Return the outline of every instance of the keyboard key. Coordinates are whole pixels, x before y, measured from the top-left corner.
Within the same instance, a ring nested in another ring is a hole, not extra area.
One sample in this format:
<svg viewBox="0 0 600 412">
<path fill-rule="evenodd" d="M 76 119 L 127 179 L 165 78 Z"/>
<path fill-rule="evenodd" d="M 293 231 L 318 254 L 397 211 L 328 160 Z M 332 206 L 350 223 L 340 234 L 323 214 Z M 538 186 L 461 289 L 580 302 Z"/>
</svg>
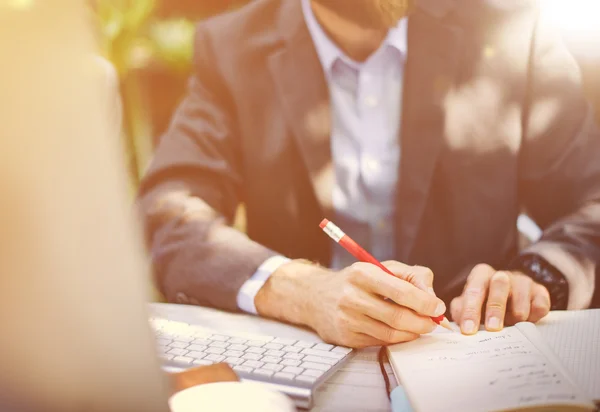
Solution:
<svg viewBox="0 0 600 412">
<path fill-rule="evenodd" d="M 207 346 L 209 345 L 211 341 L 206 339 L 195 339 L 196 340 L 192 341 L 192 344 L 202 345 L 203 346 Z"/>
<path fill-rule="evenodd" d="M 307 369 L 313 369 L 325 371 L 330 370 L 331 366 L 319 363 L 307 362 L 303 362 L 305 363 L 302 363 L 301 367 Z"/>
<path fill-rule="evenodd" d="M 268 342 L 256 340 L 252 340 L 245 343 L 247 346 L 254 347 L 261 347 L 267 343 Z"/>
<path fill-rule="evenodd" d="M 229 345 L 228 350 L 242 351 L 242 352 L 246 351 L 247 348 L 248 350 L 248 346 L 240 344 L 230 344 L 230 347 Z"/>
<path fill-rule="evenodd" d="M 165 346 L 158 346 L 157 348 L 159 353 L 166 353 L 170 350 L 172 349 L 172 348 Z"/>
<path fill-rule="evenodd" d="M 308 362 L 314 362 L 329 365 L 335 365 L 338 361 L 337 359 L 307 355 L 303 360 L 303 361 Z"/>
<path fill-rule="evenodd" d="M 341 353 L 312 349 L 303 349 L 302 354 L 326 357 L 337 359 L 341 359 L 345 357 L 345 355 Z"/>
<path fill-rule="evenodd" d="M 246 360 L 243 364 L 243 366 L 247 366 L 253 368 L 262 368 L 264 364 L 263 362 L 256 361 L 250 360 Z"/>
<path fill-rule="evenodd" d="M 289 373 L 297 375 L 301 374 L 304 370 L 303 368 L 288 366 L 290 367 L 285 367 L 282 372 L 287 373 Z"/>
<path fill-rule="evenodd" d="M 245 362 L 245 360 L 238 357 L 227 357 L 225 360 L 225 362 L 232 366 L 239 365 Z"/>
<path fill-rule="evenodd" d="M 191 351 L 185 356 L 191 357 L 195 359 L 200 359 L 204 358 L 207 354 L 203 352 L 199 351 Z"/>
<path fill-rule="evenodd" d="M 296 375 L 289 373 L 280 372 L 274 374 L 274 377 L 277 378 L 285 380 L 293 381 Z"/>
<path fill-rule="evenodd" d="M 254 370 L 252 369 L 254 368 L 246 366 L 242 365 L 236 365 L 238 366 L 234 366 L 233 369 L 238 372 L 249 373 L 250 373 Z"/>
<path fill-rule="evenodd" d="M 277 350 L 269 350 L 263 355 L 267 356 L 282 357 L 285 355 L 285 352 Z"/>
<path fill-rule="evenodd" d="M 312 348 L 315 344 L 315 343 L 303 341 L 299 341 L 294 344 L 294 346 L 295 346 L 303 348 Z"/>
<path fill-rule="evenodd" d="M 160 338 L 155 341 L 160 345 L 165 346 L 167 346 L 170 342 L 171 344 L 171 340 L 169 339 L 164 338 Z"/>
<path fill-rule="evenodd" d="M 274 373 L 275 372 L 271 370 L 261 369 L 255 369 L 253 372 L 253 374 L 262 376 L 267 377 L 271 377 Z"/>
<path fill-rule="evenodd" d="M 267 363 L 261 368 L 263 369 L 275 371 L 277 372 L 283 369 L 284 367 L 284 366 L 272 363 Z"/>
<path fill-rule="evenodd" d="M 267 351 L 266 350 L 266 349 L 259 347 L 249 347 L 246 351 L 246 353 L 251 353 L 262 354 Z"/>
<path fill-rule="evenodd" d="M 188 351 L 183 349 L 177 348 L 173 348 L 166 353 L 169 354 L 177 356 L 182 356 L 187 354 L 188 352 Z"/>
<path fill-rule="evenodd" d="M 262 355 L 253 353 L 245 353 L 242 356 L 243 359 L 252 360 L 260 360 L 262 357 Z"/>
<path fill-rule="evenodd" d="M 193 365 L 204 366 L 212 365 L 214 362 L 210 360 L 204 359 L 200 359 L 202 360 L 194 360 L 192 363 Z"/>
<path fill-rule="evenodd" d="M 342 346 L 338 346 L 331 350 L 332 352 L 336 352 L 346 354 L 350 353 L 352 350 L 351 348 L 341 347 Z"/>
<path fill-rule="evenodd" d="M 298 353 L 302 351 L 302 349 L 301 347 L 293 346 L 286 346 L 281 349 L 282 351 L 287 352 Z"/>
<path fill-rule="evenodd" d="M 213 335 L 208 339 L 215 341 L 227 342 L 230 338 L 228 336 L 218 335 Z"/>
<path fill-rule="evenodd" d="M 298 353 L 286 353 L 284 356 L 285 359 L 289 359 L 302 360 L 305 356 L 305 355 Z"/>
<path fill-rule="evenodd" d="M 234 337 L 231 338 L 227 341 L 232 344 L 243 344 L 247 342 L 247 340 L 242 338 Z"/>
<path fill-rule="evenodd" d="M 205 360 L 209 360 L 215 362 L 222 362 L 225 358 L 224 356 L 215 354 L 209 354 L 203 359 Z"/>
<path fill-rule="evenodd" d="M 301 376 L 297 376 L 295 379 L 300 382 L 304 382 L 310 384 L 312 384 L 316 382 L 317 381 L 317 377 L 308 376 L 304 375 L 299 375 Z"/>
<path fill-rule="evenodd" d="M 173 361 L 180 363 L 191 364 L 194 360 L 195 359 L 185 356 L 177 356 L 173 358 Z"/>
<path fill-rule="evenodd" d="M 183 336 L 179 335 L 181 336 L 174 336 L 172 339 L 175 341 L 183 342 L 187 343 L 191 343 L 195 338 L 190 336 Z"/>
<path fill-rule="evenodd" d="M 168 360 L 172 360 L 175 356 L 173 355 L 164 354 L 160 355 L 161 358 L 168 361 Z"/>
<path fill-rule="evenodd" d="M 286 346 L 293 345 L 298 341 L 291 339 L 280 338 L 276 338 L 271 342 L 281 344 Z"/>
<path fill-rule="evenodd" d="M 188 343 L 177 341 L 172 341 L 168 346 L 172 348 L 177 348 L 184 349 L 188 347 L 189 345 Z"/>
<path fill-rule="evenodd" d="M 329 351 L 334 348 L 334 345 L 320 343 L 316 345 L 315 344 L 314 349 L 319 350 Z"/>
<path fill-rule="evenodd" d="M 282 359 L 278 357 L 266 356 L 265 356 L 261 358 L 261 362 L 262 361 L 266 363 L 271 363 L 278 364 Z"/>
<path fill-rule="evenodd" d="M 285 346 L 277 343 L 272 343 L 272 342 L 264 345 L 263 347 L 267 349 L 279 350 L 283 348 Z"/>
<path fill-rule="evenodd" d="M 226 350 L 222 348 L 216 348 L 210 347 L 206 349 L 205 352 L 211 354 L 215 354 L 219 355 L 223 354 Z"/>
<path fill-rule="evenodd" d="M 317 378 L 321 376 L 326 372 L 324 371 L 312 369 L 306 369 L 303 373 L 302 375 L 307 376 L 309 376 Z"/>
<path fill-rule="evenodd" d="M 299 366 L 302 362 L 303 361 L 290 359 L 285 359 L 279 364 L 286 366 Z"/>
<path fill-rule="evenodd" d="M 220 348 L 226 348 L 230 345 L 228 343 L 219 341 L 213 341 L 209 343 L 210 348 L 211 347 Z"/>
<path fill-rule="evenodd" d="M 192 351 L 203 351 L 207 349 L 209 347 L 205 345 L 192 344 L 186 348 L 187 350 Z"/>
<path fill-rule="evenodd" d="M 224 354 L 223 352 L 223 356 L 233 357 L 237 357 L 239 358 L 243 356 L 244 354 L 244 352 L 240 351 L 230 350 L 228 349 Z"/>
</svg>

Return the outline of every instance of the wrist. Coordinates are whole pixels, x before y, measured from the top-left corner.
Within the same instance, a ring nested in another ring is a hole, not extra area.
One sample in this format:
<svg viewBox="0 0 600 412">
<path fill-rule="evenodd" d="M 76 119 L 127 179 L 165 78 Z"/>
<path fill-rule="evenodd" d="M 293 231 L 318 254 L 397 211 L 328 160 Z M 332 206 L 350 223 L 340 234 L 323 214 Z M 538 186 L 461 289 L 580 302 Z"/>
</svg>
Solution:
<svg viewBox="0 0 600 412">
<path fill-rule="evenodd" d="M 517 270 L 532 278 L 536 282 L 542 285 L 548 290 L 550 297 L 552 310 L 562 310 L 566 309 L 568 305 L 569 287 L 567 280 L 560 271 L 546 260 L 540 256 L 535 254 L 523 254 L 515 259 L 508 267 L 513 270 Z"/>
<path fill-rule="evenodd" d="M 329 270 L 304 260 L 293 260 L 282 265 L 272 274 L 264 285 L 258 292 L 254 301 L 258 314 L 264 317 L 271 318 L 286 322 L 305 326 L 309 326 L 312 302 L 310 296 L 317 277 L 321 276 Z"/>
</svg>

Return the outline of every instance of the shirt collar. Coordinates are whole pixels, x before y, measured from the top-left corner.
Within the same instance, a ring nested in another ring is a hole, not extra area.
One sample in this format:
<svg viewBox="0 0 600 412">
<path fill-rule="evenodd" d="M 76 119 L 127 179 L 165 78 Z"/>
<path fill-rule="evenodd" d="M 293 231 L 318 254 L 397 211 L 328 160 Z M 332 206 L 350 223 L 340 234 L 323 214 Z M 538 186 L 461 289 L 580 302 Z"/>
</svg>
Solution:
<svg viewBox="0 0 600 412">
<path fill-rule="evenodd" d="M 301 0 L 303 13 L 306 24 L 316 49 L 320 61 L 325 72 L 329 73 L 337 59 L 341 59 L 347 62 L 352 61 L 344 53 L 329 37 L 325 32 L 317 20 L 314 14 L 309 0 Z M 407 36 L 408 18 L 406 17 L 398 22 L 396 26 L 392 27 L 384 40 L 383 45 L 391 46 L 399 51 L 402 56 L 406 55 L 408 46 L 407 41 Z"/>
</svg>

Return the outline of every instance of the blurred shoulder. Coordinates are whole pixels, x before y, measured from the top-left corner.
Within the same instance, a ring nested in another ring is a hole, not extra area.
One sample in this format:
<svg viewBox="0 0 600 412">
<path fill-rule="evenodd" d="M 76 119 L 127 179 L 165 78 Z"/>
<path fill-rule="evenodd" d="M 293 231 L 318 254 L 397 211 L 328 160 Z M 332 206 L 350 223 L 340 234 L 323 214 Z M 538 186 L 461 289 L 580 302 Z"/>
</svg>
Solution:
<svg viewBox="0 0 600 412">
<path fill-rule="evenodd" d="M 529 21 L 533 25 L 539 16 L 540 6 L 539 0 L 454 0 L 455 6 L 452 14 L 454 19 L 464 24 L 472 26 L 492 25 L 504 23 L 508 21 L 513 21 L 516 19 Z"/>
<path fill-rule="evenodd" d="M 214 46 L 225 45 L 229 48 L 242 47 L 246 47 L 253 44 L 256 45 L 265 42 L 270 42 L 275 36 L 281 5 L 285 1 L 300 1 L 298 0 L 251 0 L 249 3 L 237 9 L 217 15 L 202 21 L 197 26 L 197 36 L 205 36 Z"/>
</svg>

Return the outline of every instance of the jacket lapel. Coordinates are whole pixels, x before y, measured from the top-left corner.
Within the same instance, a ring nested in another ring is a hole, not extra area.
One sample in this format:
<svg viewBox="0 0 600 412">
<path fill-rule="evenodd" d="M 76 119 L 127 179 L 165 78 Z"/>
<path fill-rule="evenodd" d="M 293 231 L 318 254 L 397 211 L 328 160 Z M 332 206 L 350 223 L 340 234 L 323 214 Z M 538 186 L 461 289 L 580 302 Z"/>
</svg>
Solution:
<svg viewBox="0 0 600 412">
<path fill-rule="evenodd" d="M 458 28 L 446 25 L 441 19 L 451 8 L 454 0 L 435 0 L 435 4 L 428 0 L 422 0 L 418 8 L 409 19 L 408 38 L 408 59 L 405 73 L 401 141 L 402 154 L 397 204 L 397 259 L 408 261 L 416 238 L 428 196 L 431 182 L 445 138 L 445 121 L 444 98 L 454 82 L 458 69 L 458 61 L 461 32 Z"/>
<path fill-rule="evenodd" d="M 332 209 L 332 195 L 334 180 L 334 171 L 331 158 L 330 136 L 331 132 L 331 123 L 329 93 L 322 67 L 303 17 L 300 0 L 282 1 L 279 32 L 284 41 L 284 45 L 269 57 L 269 67 L 276 86 L 282 108 L 287 121 L 290 126 L 309 174 L 316 197 L 323 213 L 328 214 Z"/>
</svg>

